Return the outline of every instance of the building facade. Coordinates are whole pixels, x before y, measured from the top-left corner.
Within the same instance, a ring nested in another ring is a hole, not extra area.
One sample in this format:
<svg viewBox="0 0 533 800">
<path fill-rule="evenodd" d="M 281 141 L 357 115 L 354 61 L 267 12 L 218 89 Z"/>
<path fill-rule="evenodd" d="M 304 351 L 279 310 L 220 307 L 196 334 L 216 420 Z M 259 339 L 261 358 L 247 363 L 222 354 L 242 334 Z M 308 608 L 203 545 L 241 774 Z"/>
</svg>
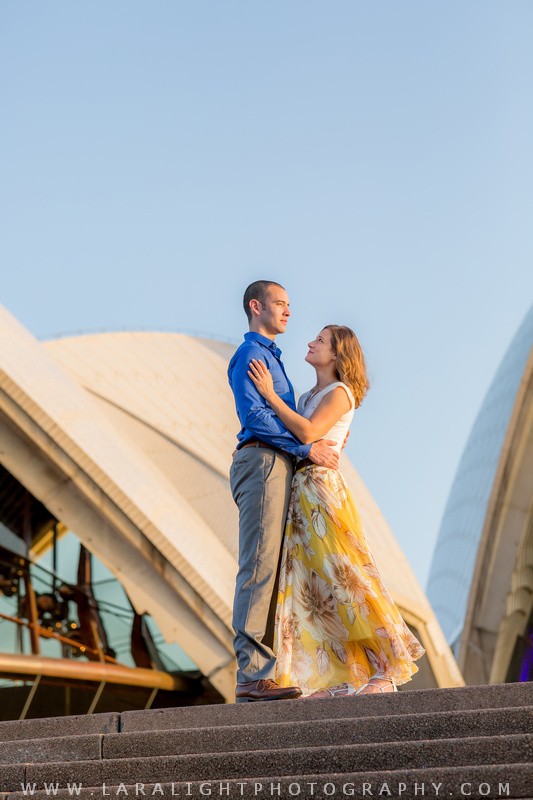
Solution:
<svg viewBox="0 0 533 800">
<path fill-rule="evenodd" d="M 532 620 L 533 598 L 533 307 L 524 319 L 498 369 L 482 405 L 465 448 L 450 492 L 433 557 L 428 584 L 428 597 L 468 684 L 501 682 L 533 679 L 533 641 Z"/>
</svg>

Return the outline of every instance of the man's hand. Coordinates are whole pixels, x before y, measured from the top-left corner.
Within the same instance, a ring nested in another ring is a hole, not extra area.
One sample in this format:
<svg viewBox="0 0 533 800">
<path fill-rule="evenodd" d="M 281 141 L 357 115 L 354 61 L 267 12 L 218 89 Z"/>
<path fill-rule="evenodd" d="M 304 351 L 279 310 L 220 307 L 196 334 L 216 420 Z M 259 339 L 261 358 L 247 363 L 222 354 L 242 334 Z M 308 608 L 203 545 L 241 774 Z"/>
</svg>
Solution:
<svg viewBox="0 0 533 800">
<path fill-rule="evenodd" d="M 335 469 L 338 467 L 339 456 L 337 452 L 330 448 L 331 446 L 336 444 L 336 442 L 331 440 L 320 440 L 312 444 L 312 445 L 308 455 L 311 461 L 320 466 Z"/>
</svg>

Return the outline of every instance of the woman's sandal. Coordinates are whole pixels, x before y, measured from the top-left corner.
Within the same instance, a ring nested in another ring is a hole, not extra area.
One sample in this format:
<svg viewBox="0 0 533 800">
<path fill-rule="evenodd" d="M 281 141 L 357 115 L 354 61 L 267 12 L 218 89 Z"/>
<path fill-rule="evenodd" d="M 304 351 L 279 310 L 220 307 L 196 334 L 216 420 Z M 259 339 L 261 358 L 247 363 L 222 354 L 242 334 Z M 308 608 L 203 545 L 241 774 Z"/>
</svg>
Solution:
<svg viewBox="0 0 533 800">
<path fill-rule="evenodd" d="M 319 690 L 303 697 L 300 699 L 326 699 L 334 697 L 342 697 L 356 694 L 355 687 L 348 683 L 343 683 L 343 684 L 322 690 Z"/>
<path fill-rule="evenodd" d="M 394 678 L 385 676 L 375 675 L 368 682 L 355 691 L 355 695 L 387 693 L 397 692 L 397 687 Z M 369 687 L 374 687 L 380 691 L 364 691 Z M 385 687 L 375 681 L 386 681 L 386 685 Z M 392 686 L 392 689 L 387 687 Z"/>
</svg>

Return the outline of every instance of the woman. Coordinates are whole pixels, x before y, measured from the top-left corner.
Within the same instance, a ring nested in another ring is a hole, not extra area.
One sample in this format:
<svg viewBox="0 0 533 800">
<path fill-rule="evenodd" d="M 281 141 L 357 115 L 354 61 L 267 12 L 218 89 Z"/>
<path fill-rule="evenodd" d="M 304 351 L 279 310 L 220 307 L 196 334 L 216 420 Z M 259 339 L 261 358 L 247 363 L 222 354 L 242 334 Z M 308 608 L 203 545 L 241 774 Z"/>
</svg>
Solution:
<svg viewBox="0 0 533 800">
<path fill-rule="evenodd" d="M 364 536 L 359 517 L 349 490 L 340 471 L 317 466 L 305 459 L 296 466 L 282 553 L 276 620 L 275 649 L 277 656 L 276 681 L 283 686 L 297 683 L 305 696 L 313 698 L 396 691 L 396 685 L 409 681 L 418 668 L 414 663 L 425 651 L 405 624 L 382 582 Z M 263 361 L 250 362 L 249 376 L 287 428 L 305 444 L 324 438 L 337 441 L 336 449 L 340 452 L 356 408 L 360 405 L 368 389 L 365 362 L 358 340 L 352 330 L 344 326 L 327 325 L 310 345 L 306 360 L 316 369 L 316 386 L 300 398 L 296 414 L 275 393 L 271 376 Z"/>
</svg>

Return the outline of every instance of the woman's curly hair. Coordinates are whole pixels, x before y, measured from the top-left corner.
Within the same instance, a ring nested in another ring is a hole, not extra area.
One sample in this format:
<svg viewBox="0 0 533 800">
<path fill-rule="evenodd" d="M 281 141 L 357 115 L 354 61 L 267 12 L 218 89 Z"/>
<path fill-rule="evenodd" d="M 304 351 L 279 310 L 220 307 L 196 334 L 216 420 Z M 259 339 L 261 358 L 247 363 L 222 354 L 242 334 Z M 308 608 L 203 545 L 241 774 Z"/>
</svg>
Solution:
<svg viewBox="0 0 533 800">
<path fill-rule="evenodd" d="M 330 331 L 331 337 L 331 345 L 336 358 L 336 372 L 339 380 L 349 386 L 353 394 L 356 408 L 360 406 L 369 388 L 369 381 L 363 352 L 356 335 L 349 327 L 331 324 L 324 327 Z"/>
</svg>

